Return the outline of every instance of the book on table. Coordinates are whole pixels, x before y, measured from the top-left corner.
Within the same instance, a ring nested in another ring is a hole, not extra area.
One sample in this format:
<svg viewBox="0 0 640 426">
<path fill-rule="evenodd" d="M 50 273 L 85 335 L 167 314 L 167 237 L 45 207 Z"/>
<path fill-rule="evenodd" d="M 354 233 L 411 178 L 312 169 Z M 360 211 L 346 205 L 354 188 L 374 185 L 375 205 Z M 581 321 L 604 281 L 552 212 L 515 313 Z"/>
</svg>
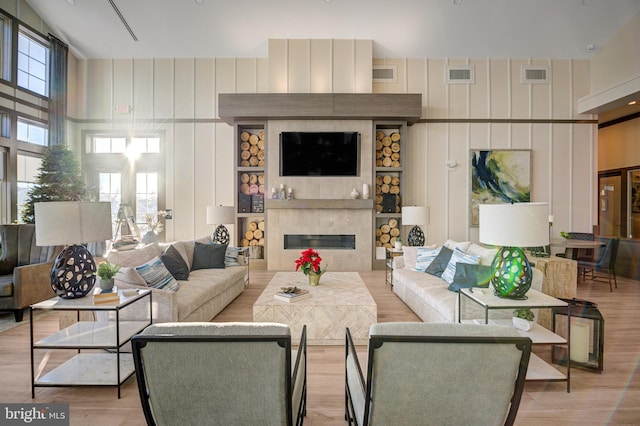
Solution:
<svg viewBox="0 0 640 426">
<path fill-rule="evenodd" d="M 292 302 L 304 299 L 311 297 L 311 293 L 307 290 L 300 290 L 296 292 L 288 292 L 280 291 L 275 293 L 274 296 L 276 299 L 288 302 Z"/>
<path fill-rule="evenodd" d="M 93 304 L 116 304 L 120 302 L 120 298 L 118 292 L 114 290 L 114 292 L 97 293 L 93 295 Z"/>
</svg>

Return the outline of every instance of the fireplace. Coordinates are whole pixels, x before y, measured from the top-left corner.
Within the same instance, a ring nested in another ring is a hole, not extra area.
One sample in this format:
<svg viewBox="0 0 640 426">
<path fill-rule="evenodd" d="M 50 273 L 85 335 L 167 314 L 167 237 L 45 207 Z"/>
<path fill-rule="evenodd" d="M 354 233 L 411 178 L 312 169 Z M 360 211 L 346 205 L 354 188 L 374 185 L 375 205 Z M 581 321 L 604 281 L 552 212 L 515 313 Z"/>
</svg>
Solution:
<svg viewBox="0 0 640 426">
<path fill-rule="evenodd" d="M 356 250 L 356 235 L 332 234 L 284 234 L 284 249 L 301 249 L 314 248 L 315 250 L 324 249 L 347 250 Z"/>
</svg>

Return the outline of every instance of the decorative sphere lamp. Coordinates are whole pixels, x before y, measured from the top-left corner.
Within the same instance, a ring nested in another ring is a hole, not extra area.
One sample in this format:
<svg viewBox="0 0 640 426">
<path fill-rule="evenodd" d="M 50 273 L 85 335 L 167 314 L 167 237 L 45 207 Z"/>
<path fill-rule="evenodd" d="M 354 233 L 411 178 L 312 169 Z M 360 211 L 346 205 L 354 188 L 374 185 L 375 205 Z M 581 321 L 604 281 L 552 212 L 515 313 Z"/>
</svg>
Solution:
<svg viewBox="0 0 640 426">
<path fill-rule="evenodd" d="M 228 244 L 230 241 L 230 234 L 224 224 L 234 224 L 234 208 L 230 206 L 221 206 L 208 206 L 206 212 L 206 221 L 207 225 L 213 225 L 218 224 L 211 237 L 213 242 L 220 244 Z"/>
<path fill-rule="evenodd" d="M 479 242 L 491 245 L 501 246 L 492 263 L 492 275 L 491 282 L 496 296 L 504 298 L 519 299 L 526 299 L 526 293 L 531 287 L 532 275 L 531 266 L 521 247 L 544 246 L 549 243 L 548 203 L 516 203 L 514 204 L 480 204 L 479 209 Z"/>
<path fill-rule="evenodd" d="M 68 202 L 43 202 L 34 204 L 36 236 L 36 245 L 41 246 L 47 246 L 66 245 L 54 262 L 50 274 L 51 286 L 58 297 L 69 299 L 84 297 L 93 289 L 96 279 L 96 264 L 93 257 L 84 244 L 103 241 L 112 239 L 111 209 L 111 202 L 91 202 L 72 201 Z"/>
<path fill-rule="evenodd" d="M 425 236 L 419 225 L 427 225 L 429 222 L 429 212 L 427 207 L 423 206 L 402 206 L 402 225 L 414 225 L 410 231 L 407 240 L 409 246 L 423 246 L 425 243 Z"/>
</svg>

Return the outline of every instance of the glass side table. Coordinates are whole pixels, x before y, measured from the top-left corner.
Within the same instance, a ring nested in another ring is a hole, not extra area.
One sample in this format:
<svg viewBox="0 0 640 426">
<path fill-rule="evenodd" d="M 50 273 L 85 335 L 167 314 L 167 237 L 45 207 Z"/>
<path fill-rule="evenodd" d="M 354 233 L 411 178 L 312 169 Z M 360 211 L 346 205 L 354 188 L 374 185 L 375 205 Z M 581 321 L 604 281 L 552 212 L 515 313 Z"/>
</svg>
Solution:
<svg viewBox="0 0 640 426">
<path fill-rule="evenodd" d="M 393 259 L 398 256 L 403 256 L 403 249 L 388 248 L 388 246 L 385 251 L 386 254 L 385 259 L 386 285 L 387 283 L 392 289 L 393 285 Z"/>
<path fill-rule="evenodd" d="M 110 303 L 94 304 L 93 295 L 75 299 L 65 299 L 56 297 L 31 305 L 29 310 L 30 320 L 31 370 L 32 398 L 35 398 L 35 387 L 72 386 L 117 386 L 118 399 L 121 395 L 121 384 L 135 373 L 132 353 L 122 352 L 122 347 L 129 342 L 132 336 L 140 332 L 152 323 L 152 291 L 147 289 L 138 290 L 117 290 L 118 300 Z M 34 342 L 34 317 L 32 313 L 37 310 L 62 311 L 77 311 L 77 322 L 55 333 Z M 46 368 L 52 357 L 44 357 L 40 365 L 41 369 L 36 378 L 35 365 L 35 351 L 44 350 L 76 349 L 76 354 L 61 364 Z M 107 321 L 80 321 L 80 315 L 82 311 L 106 312 Z M 147 318 L 139 320 L 124 320 L 122 316 L 138 318 L 141 314 Z M 94 294 L 101 292 L 97 288 Z"/>
</svg>

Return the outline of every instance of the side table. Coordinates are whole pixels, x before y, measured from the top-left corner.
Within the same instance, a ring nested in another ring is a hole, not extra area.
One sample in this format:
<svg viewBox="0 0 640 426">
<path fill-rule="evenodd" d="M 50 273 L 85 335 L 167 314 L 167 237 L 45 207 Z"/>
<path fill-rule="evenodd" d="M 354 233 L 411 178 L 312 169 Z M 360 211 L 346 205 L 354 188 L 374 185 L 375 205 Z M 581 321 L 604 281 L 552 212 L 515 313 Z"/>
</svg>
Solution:
<svg viewBox="0 0 640 426">
<path fill-rule="evenodd" d="M 385 259 L 386 284 L 393 288 L 393 259 L 398 256 L 403 256 L 403 250 L 399 249 L 391 248 L 387 247 L 385 251 L 386 254 Z"/>
<path fill-rule="evenodd" d="M 522 300 L 503 298 L 494 295 L 492 289 L 465 288 L 460 290 L 458 301 L 458 310 L 460 314 L 459 322 L 489 323 L 513 327 L 511 319 L 490 319 L 490 312 L 496 310 L 512 310 L 520 308 L 528 308 L 532 309 L 549 308 L 566 309 L 569 331 L 571 316 L 569 303 L 532 289 L 526 293 L 527 299 Z M 567 392 L 570 392 L 570 359 L 566 363 L 566 374 L 562 373 L 554 367 L 543 360 L 535 354 L 531 354 L 526 380 L 567 381 Z M 570 354 L 570 334 L 566 339 L 559 335 L 536 323 L 529 332 L 519 331 L 520 335 L 531 338 L 534 345 L 565 345 Z M 462 315 L 467 311 L 463 305 L 468 302 L 479 305 L 484 310 L 484 318 L 474 318 L 463 320 Z"/>
<path fill-rule="evenodd" d="M 135 373 L 132 353 L 122 353 L 122 348 L 135 335 L 152 323 L 152 290 L 141 290 L 117 291 L 120 301 L 107 304 L 94 304 L 92 295 L 76 299 L 65 299 L 57 297 L 31 305 L 29 311 L 30 319 L 31 367 L 32 398 L 35 398 L 35 387 L 72 386 L 117 386 L 117 394 L 120 399 L 121 384 Z M 36 310 L 63 311 L 77 311 L 77 322 L 47 337 L 34 342 L 34 317 L 32 313 Z M 72 349 L 78 351 L 75 355 L 61 364 L 48 368 L 44 360 L 51 357 L 45 357 L 42 362 L 42 371 L 36 378 L 35 367 L 35 351 L 41 349 L 55 350 L 62 349 Z M 128 309 L 143 313 L 145 299 L 148 304 L 148 318 L 144 320 L 122 320 Z M 81 321 L 80 312 L 106 312 L 110 318 L 105 321 Z"/>
</svg>

